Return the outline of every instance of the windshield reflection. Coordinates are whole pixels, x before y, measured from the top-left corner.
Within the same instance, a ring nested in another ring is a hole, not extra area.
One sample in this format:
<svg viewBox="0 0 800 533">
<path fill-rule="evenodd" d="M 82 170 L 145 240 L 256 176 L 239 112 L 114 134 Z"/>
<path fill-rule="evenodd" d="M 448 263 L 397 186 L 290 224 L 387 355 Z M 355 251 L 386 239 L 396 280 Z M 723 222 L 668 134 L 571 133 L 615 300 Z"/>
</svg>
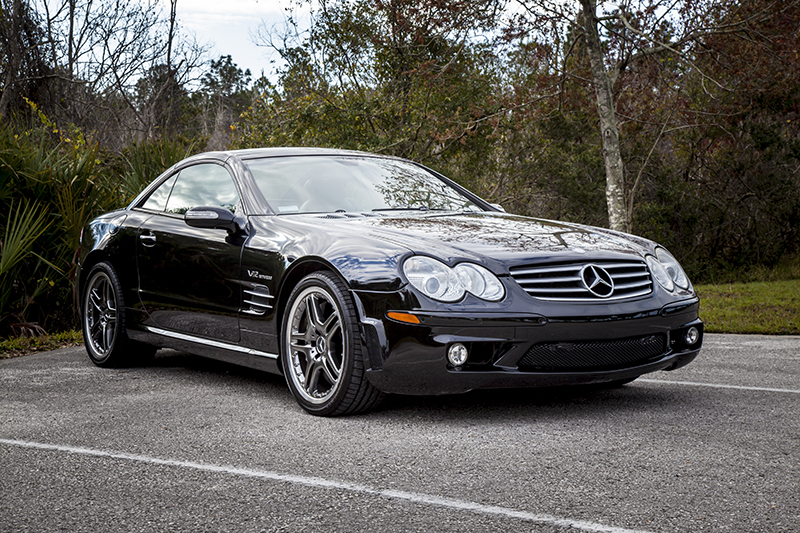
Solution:
<svg viewBox="0 0 800 533">
<path fill-rule="evenodd" d="M 425 170 L 407 162 L 373 157 L 345 156 L 292 156 L 276 158 L 266 158 L 246 161 L 257 185 L 272 209 L 279 214 L 343 212 L 367 213 L 398 210 L 482 211 L 482 209 L 457 191 Z"/>
</svg>

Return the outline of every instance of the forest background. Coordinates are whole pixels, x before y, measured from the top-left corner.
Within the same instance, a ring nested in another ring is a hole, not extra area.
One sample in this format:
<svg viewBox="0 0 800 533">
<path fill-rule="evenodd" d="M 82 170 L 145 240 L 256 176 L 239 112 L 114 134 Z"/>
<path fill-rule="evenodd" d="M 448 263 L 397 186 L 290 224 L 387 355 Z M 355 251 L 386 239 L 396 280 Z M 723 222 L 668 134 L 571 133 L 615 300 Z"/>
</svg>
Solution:
<svg viewBox="0 0 800 533">
<path fill-rule="evenodd" d="M 282 26 L 262 27 L 254 38 L 283 59 L 269 76 L 256 79 L 227 56 L 212 59 L 177 23 L 180 7 L 177 0 L 0 0 L 0 338 L 76 327 L 72 278 L 81 226 L 99 213 L 125 205 L 149 182 L 178 160 L 204 150 L 266 146 L 321 146 L 362 150 L 406 157 L 430 166 L 513 213 L 616 228 L 648 237 L 668 246 L 695 282 L 732 281 L 751 270 L 797 260 L 800 225 L 800 1 L 657 0 L 608 2 L 583 0 L 295 0 Z"/>
</svg>

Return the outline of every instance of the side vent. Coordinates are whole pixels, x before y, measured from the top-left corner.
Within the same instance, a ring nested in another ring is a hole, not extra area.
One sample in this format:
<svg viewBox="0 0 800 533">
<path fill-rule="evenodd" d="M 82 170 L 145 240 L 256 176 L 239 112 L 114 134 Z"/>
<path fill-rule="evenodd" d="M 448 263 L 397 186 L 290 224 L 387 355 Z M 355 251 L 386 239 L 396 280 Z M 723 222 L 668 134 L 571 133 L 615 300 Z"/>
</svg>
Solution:
<svg viewBox="0 0 800 533">
<path fill-rule="evenodd" d="M 365 323 L 361 322 L 361 333 L 362 339 L 367 350 L 371 369 L 374 370 L 378 370 L 382 369 L 383 363 L 383 352 L 376 328 L 376 325 L 372 323 Z"/>
<path fill-rule="evenodd" d="M 253 284 L 251 288 L 244 288 L 244 304 L 243 313 L 251 315 L 260 316 L 264 314 L 273 307 L 272 303 L 274 299 L 269 290 L 266 286 L 258 284 Z"/>
</svg>

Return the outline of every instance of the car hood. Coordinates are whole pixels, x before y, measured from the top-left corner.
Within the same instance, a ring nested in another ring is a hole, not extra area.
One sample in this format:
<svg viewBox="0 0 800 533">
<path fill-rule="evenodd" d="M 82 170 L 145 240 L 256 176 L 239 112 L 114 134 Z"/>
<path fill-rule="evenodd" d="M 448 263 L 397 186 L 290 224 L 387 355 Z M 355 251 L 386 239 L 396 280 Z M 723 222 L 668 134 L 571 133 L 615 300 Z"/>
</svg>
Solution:
<svg viewBox="0 0 800 533">
<path fill-rule="evenodd" d="M 332 225 L 357 229 L 363 235 L 405 247 L 414 252 L 435 255 L 447 261 L 469 259 L 503 263 L 508 266 L 533 261 L 537 262 L 555 258 L 569 260 L 573 255 L 575 260 L 632 258 L 642 258 L 648 251 L 648 240 L 585 226 L 498 213 L 462 214 L 435 214 L 434 213 L 377 217 L 342 218 L 338 220 L 329 215 L 324 220 Z"/>
</svg>

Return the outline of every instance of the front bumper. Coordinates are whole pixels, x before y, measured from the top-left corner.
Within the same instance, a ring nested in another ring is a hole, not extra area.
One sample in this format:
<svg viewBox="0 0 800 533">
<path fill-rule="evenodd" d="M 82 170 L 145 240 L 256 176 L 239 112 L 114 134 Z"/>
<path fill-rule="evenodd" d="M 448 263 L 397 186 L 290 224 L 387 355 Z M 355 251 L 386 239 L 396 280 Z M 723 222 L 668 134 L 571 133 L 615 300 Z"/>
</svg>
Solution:
<svg viewBox="0 0 800 533">
<path fill-rule="evenodd" d="M 460 393 L 475 389 L 541 387 L 601 383 L 628 379 L 659 370 L 673 370 L 689 364 L 697 355 L 702 345 L 703 325 L 698 316 L 699 303 L 696 298 L 649 311 L 623 315 L 553 317 L 530 313 L 499 313 L 485 312 L 453 313 L 413 311 L 420 324 L 401 323 L 386 316 L 391 301 L 379 303 L 361 294 L 357 299 L 360 313 L 362 345 L 366 348 L 367 377 L 374 386 L 383 392 L 416 395 Z M 470 353 L 466 364 L 456 368 L 447 361 L 447 349 L 456 342 L 466 345 Z M 697 341 L 687 346 L 683 335 L 692 326 L 700 332 Z M 554 362 L 536 364 L 534 352 L 552 354 Z"/>
</svg>

